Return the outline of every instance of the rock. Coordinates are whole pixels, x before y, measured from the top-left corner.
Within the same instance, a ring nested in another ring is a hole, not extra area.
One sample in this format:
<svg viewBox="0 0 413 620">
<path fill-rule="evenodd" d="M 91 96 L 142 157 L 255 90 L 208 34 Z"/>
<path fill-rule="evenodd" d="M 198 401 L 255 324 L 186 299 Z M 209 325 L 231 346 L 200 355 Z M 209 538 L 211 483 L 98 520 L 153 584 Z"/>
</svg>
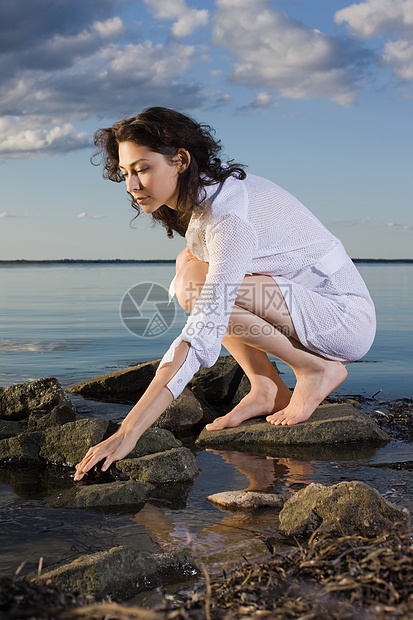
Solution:
<svg viewBox="0 0 413 620">
<path fill-rule="evenodd" d="M 171 404 L 158 419 L 153 426 L 167 429 L 177 436 L 184 435 L 194 427 L 199 429 L 215 419 L 217 414 L 214 410 L 210 408 L 206 402 L 202 402 L 190 389 L 185 388 L 181 394 Z"/>
<path fill-rule="evenodd" d="M 53 418 L 59 424 L 75 420 L 77 416 L 75 408 L 61 387 L 57 379 L 53 378 L 44 378 L 22 384 L 13 385 L 8 387 L 0 388 L 0 418 L 14 421 L 27 420 L 31 421 L 31 431 L 38 427 L 38 422 L 47 414 L 51 415 L 53 412 Z"/>
<path fill-rule="evenodd" d="M 154 484 L 173 483 L 189 481 L 197 477 L 199 470 L 194 456 L 190 450 L 184 447 L 180 447 L 139 458 L 127 458 L 120 461 L 115 464 L 116 469 L 134 479 Z"/>
<path fill-rule="evenodd" d="M 157 360 L 138 364 L 125 369 L 120 370 L 93 377 L 66 387 L 66 391 L 73 394 L 79 394 L 85 398 L 109 402 L 122 402 L 133 403 L 137 402 L 147 388 L 154 376 L 160 360 Z"/>
<path fill-rule="evenodd" d="M 196 419 L 195 424 L 201 422 L 208 423 L 213 415 L 206 402 L 230 402 L 236 391 L 243 375 L 243 371 L 232 356 L 221 356 L 212 368 L 200 369 L 188 385 L 188 390 L 183 390 L 187 394 L 182 393 L 171 406 L 171 410 L 164 413 L 163 421 L 169 430 L 178 426 L 174 419 L 175 412 L 179 411 L 180 422 L 178 428 L 184 430 L 189 429 L 189 421 L 182 426 L 189 407 L 191 416 Z M 85 398 L 108 402 L 119 402 L 135 403 L 142 395 L 155 375 L 160 359 L 135 365 L 131 367 L 91 378 L 69 386 L 65 389 L 70 393 L 80 395 Z M 190 397 L 190 387 L 197 399 Z"/>
<path fill-rule="evenodd" d="M 340 483 L 330 487 L 313 483 L 298 492 L 286 502 L 279 515 L 281 531 L 289 537 L 308 537 L 315 531 L 327 532 L 335 536 L 358 535 L 369 537 L 375 537 L 386 531 L 390 531 L 395 529 L 406 530 L 410 523 L 410 514 L 406 508 L 399 508 L 393 505 L 380 495 L 378 491 L 364 483 L 356 481 Z"/>
<path fill-rule="evenodd" d="M 145 431 L 138 441 L 135 447 L 127 456 L 128 459 L 137 458 L 147 455 L 166 451 L 174 448 L 178 448 L 182 446 L 182 442 L 178 439 L 168 430 L 161 428 L 156 428 L 152 426 Z"/>
<path fill-rule="evenodd" d="M 73 422 L 68 423 L 61 427 L 55 427 L 43 432 L 39 454 L 39 456 L 50 464 L 54 464 L 68 466 L 73 466 L 81 461 L 90 447 L 100 442 L 112 433 L 108 432 L 111 423 L 105 419 L 96 418 L 91 420 L 83 419 Z"/>
<path fill-rule="evenodd" d="M 35 412 L 30 415 L 28 420 L 26 429 L 28 432 L 38 430 L 45 430 L 57 426 L 61 426 L 69 422 L 76 421 L 78 417 L 75 408 L 71 409 L 67 407 L 55 407 L 51 412 L 41 415 Z"/>
<path fill-rule="evenodd" d="M 230 446 L 244 448 L 262 445 L 270 446 L 301 445 L 318 445 L 352 443 L 381 444 L 389 441 L 388 435 L 368 416 L 349 404 L 330 404 L 320 405 L 307 421 L 291 426 L 275 426 L 262 419 L 256 419 L 248 420 L 237 427 L 214 431 L 203 430 L 196 441 L 198 445 L 218 448 Z"/>
<path fill-rule="evenodd" d="M 117 510 L 121 509 L 132 508 L 137 511 L 141 509 L 145 503 L 148 489 L 148 485 L 140 482 L 130 480 L 125 482 L 119 481 L 103 484 L 95 484 L 80 486 L 64 491 L 56 497 L 46 500 L 46 503 L 56 507 L 95 509 L 106 509 Z"/>
<path fill-rule="evenodd" d="M 268 558 L 270 548 L 266 543 L 263 538 L 251 536 L 251 538 L 245 538 L 244 540 L 233 543 L 228 542 L 223 546 L 218 546 L 209 550 L 197 558 L 200 564 L 202 562 L 207 565 L 210 572 L 222 574 L 224 569 L 225 573 L 229 569 L 236 568 L 246 561 L 265 557 Z M 244 614 L 239 617 L 245 620 L 249 617 Z M 227 616 L 228 620 L 232 616 Z M 258 619 L 259 615 L 254 617 Z M 266 617 L 271 619 L 271 616 Z"/>
<path fill-rule="evenodd" d="M 0 440 L 0 462 L 5 463 L 5 462 L 14 464 L 29 463 L 41 463 L 43 462 L 39 454 L 40 449 L 40 445 L 43 439 L 43 432 L 34 432 L 32 433 L 22 433 L 14 437 L 7 439 Z"/>
<path fill-rule="evenodd" d="M 24 432 L 24 428 L 20 422 L 16 421 L 0 420 L 0 440 L 9 438 Z"/>
<path fill-rule="evenodd" d="M 81 460 L 89 448 L 104 439 L 110 427 L 110 421 L 96 418 L 92 420 L 84 419 L 68 423 L 60 427 L 54 427 L 45 431 L 25 432 L 9 439 L 0 440 L 0 461 L 12 463 L 28 463 L 37 462 L 72 466 Z"/>
<path fill-rule="evenodd" d="M 36 582 L 50 580 L 61 588 L 91 595 L 96 598 L 102 598 L 106 596 L 123 599 L 128 599 L 145 590 L 152 589 L 164 584 L 176 582 L 197 574 L 197 569 L 194 561 L 189 552 L 184 550 L 165 553 L 153 553 L 141 551 L 136 551 L 126 546 L 112 547 L 109 551 L 84 555 L 68 564 L 52 569 L 33 579 Z"/>
<path fill-rule="evenodd" d="M 277 493 L 267 493 L 255 491 L 229 491 L 218 493 L 208 496 L 208 500 L 217 505 L 223 508 L 234 510 L 256 510 L 262 508 L 281 508 L 284 504 L 287 498 Z"/>
<path fill-rule="evenodd" d="M 201 368 L 194 376 L 188 385 L 195 393 L 210 403 L 223 402 L 230 402 L 234 396 L 241 380 L 244 374 L 244 372 L 233 357 L 229 356 L 220 356 L 212 368 Z"/>
<path fill-rule="evenodd" d="M 64 466 L 73 466 L 83 458 L 90 447 L 98 443 L 115 432 L 118 426 L 106 419 L 96 418 L 92 419 L 81 419 L 74 422 L 70 422 L 60 427 L 54 427 L 47 430 L 28 433 L 22 433 L 14 437 L 0 441 L 0 461 L 14 463 L 34 462 Z M 131 460 L 153 454 L 163 454 L 174 449 L 180 449 L 182 444 L 174 435 L 165 429 L 157 428 L 149 428 L 141 437 L 129 456 Z M 181 454 L 182 465 L 185 469 L 193 458 L 191 453 L 184 458 Z M 174 467 L 174 459 L 170 456 L 170 464 Z M 188 480 L 188 476 L 180 479 Z"/>
</svg>

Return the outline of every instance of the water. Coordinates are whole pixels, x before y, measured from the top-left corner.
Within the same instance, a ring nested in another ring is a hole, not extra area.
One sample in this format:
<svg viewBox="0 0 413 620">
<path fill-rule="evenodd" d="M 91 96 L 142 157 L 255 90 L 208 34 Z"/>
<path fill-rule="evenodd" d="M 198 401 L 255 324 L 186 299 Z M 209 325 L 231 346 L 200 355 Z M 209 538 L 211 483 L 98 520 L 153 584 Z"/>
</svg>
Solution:
<svg viewBox="0 0 413 620">
<path fill-rule="evenodd" d="M 412 445 L 393 440 L 385 447 L 334 450 L 328 455 L 313 451 L 307 457 L 293 451 L 255 455 L 232 451 L 201 450 L 196 456 L 202 473 L 178 504 L 166 500 L 148 504 L 137 514 L 107 515 L 81 511 L 49 508 L 46 497 L 73 484 L 69 474 L 59 471 L 12 470 L 0 467 L 0 536 L 2 541 L 0 572 L 13 573 L 22 561 L 27 561 L 23 573 L 35 569 L 41 555 L 46 567 L 60 560 L 68 560 L 84 552 L 91 552 L 126 543 L 137 549 L 156 549 L 158 544 L 181 547 L 190 544 L 196 556 L 204 558 L 210 567 L 223 558 L 242 559 L 263 538 L 273 537 L 277 523 L 276 515 L 249 516 L 222 512 L 207 501 L 207 495 L 225 490 L 244 489 L 290 492 L 311 482 L 331 484 L 350 479 L 367 481 L 392 501 L 413 509 L 413 481 L 408 470 L 375 467 L 393 461 L 413 461 Z M 178 308 L 172 327 L 157 338 L 138 338 L 125 329 L 120 319 L 119 306 L 125 292 L 138 283 L 152 281 L 167 287 L 174 274 L 174 265 L 162 264 L 62 265 L 0 266 L 0 386 L 54 375 L 65 385 L 99 374 L 140 362 L 160 358 L 185 324 L 186 314 Z M 380 401 L 412 397 L 413 327 L 411 321 L 413 294 L 413 264 L 359 264 L 359 268 L 368 285 L 376 304 L 378 319 L 378 333 L 373 347 L 362 361 L 349 365 L 349 378 L 333 394 L 339 396 L 358 394 L 368 398 L 371 408 L 379 407 Z M 120 419 L 128 410 L 123 406 L 88 404 L 78 399 L 83 415 L 99 415 Z M 293 377 L 287 366 L 278 364 L 288 387 L 294 386 Z"/>
<path fill-rule="evenodd" d="M 0 386 L 45 376 L 55 376 L 65 385 L 105 372 L 144 361 L 161 358 L 174 338 L 180 333 L 187 315 L 175 304 L 176 316 L 170 329 L 156 338 L 138 338 L 125 328 L 120 318 L 119 307 L 124 294 L 136 284 L 153 281 L 167 287 L 174 274 L 174 265 L 170 263 L 154 264 L 120 264 L 0 266 Z M 413 375 L 413 327 L 411 319 L 411 309 L 413 305 L 413 264 L 365 264 L 357 265 L 372 294 L 376 305 L 378 324 L 377 336 L 369 353 L 359 362 L 349 365 L 349 378 L 333 395 L 358 394 L 370 396 L 380 390 L 383 398 L 387 400 L 413 396 L 411 390 Z M 294 386 L 294 376 L 286 365 L 278 363 L 288 387 Z"/>
</svg>

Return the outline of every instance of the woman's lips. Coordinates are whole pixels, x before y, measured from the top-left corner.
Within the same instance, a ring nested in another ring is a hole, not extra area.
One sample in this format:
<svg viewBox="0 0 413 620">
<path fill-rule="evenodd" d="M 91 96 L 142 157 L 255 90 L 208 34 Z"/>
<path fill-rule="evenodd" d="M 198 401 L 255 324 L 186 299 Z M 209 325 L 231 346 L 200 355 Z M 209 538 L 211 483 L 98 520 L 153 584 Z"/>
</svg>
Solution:
<svg viewBox="0 0 413 620">
<path fill-rule="evenodd" d="M 141 204 L 142 203 L 146 201 L 149 197 L 147 196 L 138 196 L 134 197 L 135 201 Z"/>
</svg>

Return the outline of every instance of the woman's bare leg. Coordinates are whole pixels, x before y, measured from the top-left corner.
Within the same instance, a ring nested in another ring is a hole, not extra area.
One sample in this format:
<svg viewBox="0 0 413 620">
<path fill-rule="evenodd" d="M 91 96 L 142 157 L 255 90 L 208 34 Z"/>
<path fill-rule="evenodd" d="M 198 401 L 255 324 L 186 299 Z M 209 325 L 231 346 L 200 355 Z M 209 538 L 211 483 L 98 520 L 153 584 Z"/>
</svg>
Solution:
<svg viewBox="0 0 413 620">
<path fill-rule="evenodd" d="M 268 358 L 266 353 L 236 339 L 227 334 L 222 341 L 223 345 L 243 369 L 251 384 L 250 391 L 225 418 L 225 426 L 237 426 L 243 421 L 252 417 L 257 417 L 283 410 L 288 404 L 291 398 L 291 392 L 282 380 Z M 194 283 L 190 285 L 191 294 L 182 299 L 183 293 L 181 289 L 179 280 L 177 286 L 177 294 L 182 306 L 185 310 L 190 311 L 198 294 L 194 295 Z M 197 278 L 197 288 L 201 287 L 208 270 L 208 264 L 200 260 L 195 272 L 191 266 L 189 274 Z M 188 263 L 193 260 L 185 249 L 178 256 L 176 263 L 176 269 L 177 273 Z M 181 275 L 184 284 L 187 280 L 187 270 L 184 269 Z M 214 425 L 224 417 L 214 420 Z"/>
<path fill-rule="evenodd" d="M 267 321 L 245 309 L 237 307 L 234 319 L 231 314 L 229 329 L 236 332 L 235 337 L 255 348 L 273 355 L 290 366 L 294 372 L 297 380 L 290 402 L 286 407 L 266 417 L 272 424 L 294 424 L 307 420 L 316 408 L 328 395 L 332 391 L 346 379 L 347 372 L 343 364 L 339 362 L 328 360 L 306 349 L 296 340 L 273 326 L 270 332 L 271 326 Z M 225 428 L 227 422 L 232 423 L 230 411 L 228 420 L 225 415 L 216 425 L 210 425 L 208 430 L 215 430 L 219 428 Z"/>
<path fill-rule="evenodd" d="M 308 419 L 315 409 L 330 392 L 343 382 L 347 375 L 347 371 L 342 363 L 326 359 L 304 348 L 299 342 L 282 294 L 274 280 L 267 276 L 254 275 L 245 277 L 240 290 L 229 321 L 228 332 L 229 337 L 252 348 L 273 355 L 288 364 L 293 370 L 297 380 L 293 395 L 288 405 L 267 417 L 268 421 L 274 424 L 295 424 Z M 201 261 L 188 261 L 178 272 L 176 284 L 177 297 L 182 307 L 190 311 L 201 289 L 208 271 L 208 264 Z M 242 420 L 236 421 L 240 416 L 245 419 L 259 415 L 251 408 L 249 416 L 247 408 L 243 408 L 242 415 L 232 415 L 233 411 L 207 427 L 211 430 L 239 424 Z M 188 297 L 186 290 L 190 290 L 191 301 Z M 243 349 L 245 356 L 249 349 Z M 244 365 L 248 364 L 244 357 Z"/>
<path fill-rule="evenodd" d="M 206 427 L 209 431 L 220 428 L 237 426 L 246 419 L 257 417 L 283 410 L 291 400 L 291 392 L 282 380 L 268 358 L 266 353 L 227 335 L 221 342 L 239 364 L 244 371 L 250 382 L 251 386 L 250 392 L 226 415 L 218 418 Z"/>
</svg>

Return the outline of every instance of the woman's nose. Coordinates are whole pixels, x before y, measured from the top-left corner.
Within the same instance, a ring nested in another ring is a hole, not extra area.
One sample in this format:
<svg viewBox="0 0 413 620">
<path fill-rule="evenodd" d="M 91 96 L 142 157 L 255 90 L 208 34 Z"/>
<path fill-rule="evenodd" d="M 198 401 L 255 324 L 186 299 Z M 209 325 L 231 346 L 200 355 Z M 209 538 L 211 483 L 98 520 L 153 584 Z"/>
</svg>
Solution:
<svg viewBox="0 0 413 620">
<path fill-rule="evenodd" d="M 127 187 L 127 191 L 130 193 L 141 188 L 141 185 L 139 180 L 138 175 L 133 174 L 129 176 L 128 175 L 126 182 Z"/>
</svg>

